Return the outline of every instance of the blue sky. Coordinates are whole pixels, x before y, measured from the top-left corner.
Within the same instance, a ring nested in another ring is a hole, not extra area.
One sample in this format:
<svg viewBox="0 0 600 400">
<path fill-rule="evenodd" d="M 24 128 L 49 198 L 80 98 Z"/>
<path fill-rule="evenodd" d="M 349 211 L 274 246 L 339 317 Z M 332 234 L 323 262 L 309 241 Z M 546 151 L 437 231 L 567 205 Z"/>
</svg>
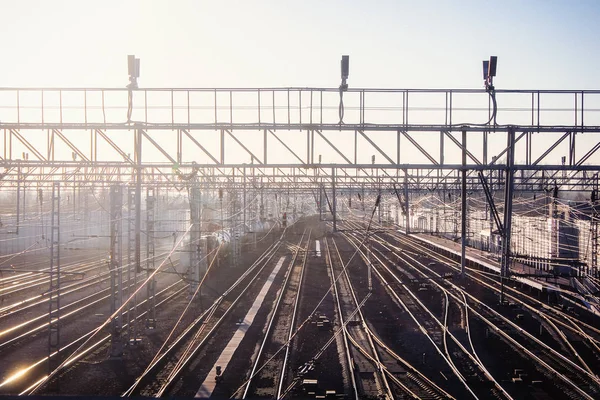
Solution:
<svg viewBox="0 0 600 400">
<path fill-rule="evenodd" d="M 125 55 L 134 52 L 142 61 L 140 85 L 145 87 L 318 86 L 339 86 L 339 59 L 341 54 L 351 55 L 350 85 L 356 87 L 458 87 L 476 88 L 481 86 L 481 60 L 491 55 L 499 56 L 497 88 L 551 88 L 574 89 L 597 88 L 597 76 L 600 3 L 594 1 L 294 1 L 2 1 L 0 86 L 121 86 L 127 83 Z"/>
</svg>

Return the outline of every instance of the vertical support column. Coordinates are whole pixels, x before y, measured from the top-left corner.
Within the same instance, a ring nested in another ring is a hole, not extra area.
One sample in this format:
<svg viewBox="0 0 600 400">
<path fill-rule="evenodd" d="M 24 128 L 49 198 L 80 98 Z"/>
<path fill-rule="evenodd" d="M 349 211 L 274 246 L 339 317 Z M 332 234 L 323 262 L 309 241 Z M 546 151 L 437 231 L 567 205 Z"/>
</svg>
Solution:
<svg viewBox="0 0 600 400">
<path fill-rule="evenodd" d="M 136 200 L 136 187 L 131 185 L 127 189 L 127 218 L 125 221 L 127 228 L 127 248 L 126 252 L 127 278 L 127 296 L 128 298 L 137 286 L 137 276 L 136 253 L 137 237 L 135 228 L 136 224 L 137 205 Z M 137 333 L 135 327 L 135 320 L 137 308 L 137 298 L 133 298 L 133 302 L 134 312 L 127 312 L 127 332 L 126 343 L 135 343 Z"/>
<path fill-rule="evenodd" d="M 20 191 L 22 178 L 21 173 L 21 169 L 20 165 L 17 169 L 17 191 L 16 204 L 17 208 L 16 213 L 16 223 L 15 234 L 19 236 L 20 215 Z"/>
<path fill-rule="evenodd" d="M 399 164 L 400 164 L 400 147 L 401 135 L 401 131 L 399 130 L 395 133 L 397 133 L 396 142 L 396 163 Z"/>
<path fill-rule="evenodd" d="M 190 230 L 190 237 L 188 249 L 189 255 L 189 264 L 187 273 L 190 284 L 190 297 L 194 295 L 198 286 L 200 279 L 200 266 L 199 262 L 201 257 L 201 246 L 200 242 L 201 234 L 200 228 L 201 196 L 199 188 L 196 183 L 191 187 L 190 194 L 190 222 L 193 226 Z"/>
<path fill-rule="evenodd" d="M 462 130 L 462 164 L 463 168 L 461 172 L 461 277 L 464 277 L 466 264 L 466 251 L 467 229 L 467 180 L 466 161 L 467 157 L 466 153 L 467 139 L 467 134 L 466 130 Z"/>
<path fill-rule="evenodd" d="M 49 311 L 48 315 L 49 319 L 48 354 L 48 376 L 60 365 L 58 353 L 60 350 L 60 182 L 54 182 L 52 186 L 52 202 L 51 221 L 50 244 L 50 286 L 48 291 L 49 297 Z M 50 387 L 58 392 L 58 377 Z"/>
<path fill-rule="evenodd" d="M 406 232 L 408 235 L 411 231 L 410 226 L 410 207 L 409 200 L 408 179 L 408 170 L 404 168 L 404 195 L 405 201 L 406 223 Z"/>
<path fill-rule="evenodd" d="M 307 141 L 306 154 L 307 159 L 306 163 L 309 164 L 312 162 L 311 159 L 311 145 L 310 147 L 311 131 L 307 129 L 306 134 Z"/>
<path fill-rule="evenodd" d="M 181 165 L 182 161 L 182 132 L 180 128 L 178 131 L 177 129 L 177 158 L 176 158 L 178 166 L 179 165 Z"/>
<path fill-rule="evenodd" d="M 230 217 L 231 230 L 230 231 L 231 235 L 230 236 L 232 252 L 232 266 L 235 267 L 239 266 L 239 262 L 241 257 L 240 232 L 237 221 L 238 207 L 239 203 L 237 193 L 233 188 L 230 192 L 230 202 L 231 206 Z"/>
<path fill-rule="evenodd" d="M 154 188 L 147 188 L 146 207 L 146 230 L 147 234 L 146 245 L 146 275 L 148 279 L 154 272 L 155 268 L 155 243 L 154 239 L 155 217 L 156 197 Z M 146 289 L 146 302 L 147 306 L 146 321 L 145 325 L 147 330 L 151 330 L 156 328 L 156 280 L 153 276 L 148 282 Z"/>
<path fill-rule="evenodd" d="M 110 190 L 110 258 L 109 263 L 111 291 L 110 292 L 110 311 L 112 319 L 111 324 L 111 357 L 118 358 L 122 356 L 123 350 L 123 346 L 121 338 L 122 320 L 122 311 L 118 315 L 114 315 L 116 311 L 122 305 L 122 271 L 121 267 L 122 263 L 122 186 L 118 185 L 113 185 Z"/>
<path fill-rule="evenodd" d="M 268 145 L 268 138 L 267 131 L 265 128 L 263 136 L 263 163 L 266 164 L 267 164 Z"/>
<path fill-rule="evenodd" d="M 358 162 L 357 158 L 358 148 L 358 133 L 355 129 L 354 134 L 354 164 L 357 164 Z"/>
<path fill-rule="evenodd" d="M 263 179 L 261 176 L 260 196 L 259 216 L 261 222 L 264 222 L 266 219 L 265 215 L 264 198 L 264 192 Z M 222 200 L 221 203 L 222 205 Z"/>
<path fill-rule="evenodd" d="M 323 188 L 321 182 L 319 182 L 319 202 L 318 206 L 319 210 L 319 220 L 322 221 L 323 219 L 322 213 L 323 205 Z"/>
<path fill-rule="evenodd" d="M 77 221 L 76 215 L 77 213 L 76 194 L 76 179 L 77 175 L 74 170 L 73 177 L 73 182 L 72 201 L 73 215 L 72 219 L 73 221 Z"/>
<path fill-rule="evenodd" d="M 245 233 L 247 229 L 247 203 L 246 205 L 247 196 L 246 189 L 247 191 L 246 184 L 246 167 L 243 167 L 243 229 L 243 233 Z M 265 161 L 266 159 L 266 152 L 265 154 Z M 266 136 L 266 130 L 265 132 L 265 138 Z"/>
<path fill-rule="evenodd" d="M 310 133 L 310 155 L 311 163 L 315 164 L 314 151 L 314 130 L 311 130 Z"/>
<path fill-rule="evenodd" d="M 336 170 L 334 166 L 332 169 L 332 203 L 333 225 L 333 232 L 337 232 L 337 211 L 336 202 L 337 204 L 336 197 Z"/>
<path fill-rule="evenodd" d="M 445 131 L 440 131 L 439 146 L 439 161 L 440 165 L 444 165 L 445 163 L 444 152 L 444 145 L 445 135 L 446 135 Z M 443 171 L 439 169 L 438 169 L 436 173 L 437 173 L 437 178 L 438 184 L 443 181 Z M 445 195 L 445 183 L 442 188 L 442 191 Z"/>
<path fill-rule="evenodd" d="M 592 216 L 590 223 L 591 249 L 591 256 L 590 258 L 591 262 L 590 275 L 596 278 L 600 277 L 599 276 L 598 271 L 598 262 L 599 240 L 599 228 L 600 214 L 597 208 L 598 206 L 595 201 L 592 204 L 593 211 Z"/>
<path fill-rule="evenodd" d="M 136 169 L 135 184 L 136 182 L 135 191 L 135 272 L 136 274 L 141 272 L 141 197 L 142 175 L 142 131 L 138 128 L 136 131 Z"/>
<path fill-rule="evenodd" d="M 504 280 L 509 276 L 511 257 L 511 233 L 513 196 L 514 182 L 514 162 L 515 132 L 514 127 L 510 126 L 507 133 L 507 159 L 506 172 L 505 193 L 504 222 L 503 220 L 504 232 L 502 246 L 501 273 L 501 287 L 500 302 L 504 302 Z"/>
<path fill-rule="evenodd" d="M 225 130 L 221 129 L 220 134 L 220 163 L 223 164 L 224 164 L 225 152 L 225 136 L 224 131 Z"/>
<path fill-rule="evenodd" d="M 488 154 L 488 140 L 489 132 L 486 130 L 484 130 L 483 135 L 483 140 L 482 147 L 483 145 L 482 154 L 482 160 L 483 164 L 487 164 Z"/>
<path fill-rule="evenodd" d="M 89 193 L 85 191 L 84 190 L 85 195 L 84 196 L 84 234 L 86 237 L 90 235 L 89 228 L 89 224 L 91 216 L 90 214 L 89 207 L 89 203 L 88 199 L 89 197 Z"/>
</svg>

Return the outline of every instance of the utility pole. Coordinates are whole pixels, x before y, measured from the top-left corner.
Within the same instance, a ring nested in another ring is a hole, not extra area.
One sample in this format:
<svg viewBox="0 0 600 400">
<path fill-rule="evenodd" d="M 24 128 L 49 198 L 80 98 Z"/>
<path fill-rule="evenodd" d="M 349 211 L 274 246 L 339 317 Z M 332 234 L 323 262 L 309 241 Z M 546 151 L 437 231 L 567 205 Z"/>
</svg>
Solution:
<svg viewBox="0 0 600 400">
<path fill-rule="evenodd" d="M 127 201 L 127 218 L 125 222 L 127 227 L 127 284 L 128 288 L 127 293 L 129 297 L 137 287 L 137 276 L 136 253 L 137 238 L 135 226 L 136 226 L 137 204 L 136 186 L 128 186 Z M 126 343 L 131 344 L 135 344 L 137 339 L 136 323 L 137 311 L 137 297 L 134 297 L 133 302 L 134 312 L 127 311 L 127 332 Z"/>
<path fill-rule="evenodd" d="M 110 311 L 112 319 L 111 324 L 111 358 L 121 358 L 123 351 L 123 346 L 121 337 L 122 323 L 122 311 L 115 315 L 116 310 L 122 305 L 122 239 L 122 185 L 112 185 L 110 191 L 110 258 L 109 263 L 111 291 L 110 292 Z"/>
<path fill-rule="evenodd" d="M 410 234 L 411 231 L 410 226 L 410 211 L 408 183 L 408 170 L 404 168 L 404 198 L 405 202 L 406 222 L 406 234 Z"/>
<path fill-rule="evenodd" d="M 230 197 L 231 211 L 230 216 L 231 232 L 232 258 L 232 266 L 236 267 L 239 266 L 241 255 L 240 234 L 240 230 L 237 222 L 238 206 L 239 205 L 238 196 L 235 190 L 230 190 Z"/>
<path fill-rule="evenodd" d="M 146 260 L 146 277 L 149 278 L 154 273 L 155 267 L 155 242 L 154 238 L 155 218 L 156 197 L 154 188 L 147 188 L 146 207 Z M 147 330 L 152 330 L 156 328 L 156 278 L 152 277 L 148 282 L 146 289 L 146 321 L 145 325 Z"/>
<path fill-rule="evenodd" d="M 501 287 L 500 302 L 504 303 L 504 289 L 505 279 L 509 277 L 511 258 L 511 234 L 512 212 L 514 181 L 514 161 L 515 139 L 515 131 L 513 126 L 509 126 L 507 134 L 507 157 L 505 190 L 504 225 L 504 232 L 502 246 L 501 273 Z"/>
<path fill-rule="evenodd" d="M 247 206 L 246 201 L 247 201 L 246 184 L 246 167 L 243 167 L 243 218 L 243 233 L 247 232 L 246 231 L 247 219 L 246 210 Z"/>
<path fill-rule="evenodd" d="M 597 199 L 596 197 L 598 192 L 594 189 L 591 203 L 592 205 L 592 217 L 590 223 L 591 249 L 591 267 L 589 272 L 592 277 L 598 278 L 598 262 L 599 240 L 599 228 L 600 214 L 598 211 Z"/>
<path fill-rule="evenodd" d="M 332 193 L 333 191 L 332 198 L 332 203 L 333 225 L 333 232 L 337 232 L 337 224 L 336 195 L 336 173 L 335 168 L 332 168 Z"/>
<path fill-rule="evenodd" d="M 201 196 L 199 187 L 195 181 L 191 187 L 189 200 L 190 206 L 190 222 L 192 225 L 190 232 L 190 238 L 188 247 L 189 257 L 189 264 L 187 273 L 190 284 L 190 298 L 194 295 L 200 281 L 200 273 L 201 245 L 200 241 L 201 237 L 200 225 L 201 203 Z"/>
<path fill-rule="evenodd" d="M 50 274 L 49 301 L 49 311 L 48 315 L 49 319 L 48 354 L 48 376 L 60 365 L 59 359 L 60 343 L 60 257 L 60 182 L 54 182 L 52 186 L 52 202 L 51 221 L 50 244 Z M 58 376 L 50 388 L 58 392 Z"/>
<path fill-rule="evenodd" d="M 467 134 L 466 130 L 462 130 L 462 164 L 463 168 L 461 172 L 462 179 L 461 180 L 461 278 L 463 278 L 465 274 L 466 260 L 466 247 L 467 225 L 467 183 L 466 158 Z"/>
</svg>

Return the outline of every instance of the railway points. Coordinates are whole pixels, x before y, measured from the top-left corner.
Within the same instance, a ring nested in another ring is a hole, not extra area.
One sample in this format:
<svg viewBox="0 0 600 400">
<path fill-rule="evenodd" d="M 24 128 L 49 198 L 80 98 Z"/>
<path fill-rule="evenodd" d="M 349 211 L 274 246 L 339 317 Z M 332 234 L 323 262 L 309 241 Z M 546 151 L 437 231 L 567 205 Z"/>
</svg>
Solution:
<svg viewBox="0 0 600 400">
<path fill-rule="evenodd" d="M 598 202 L 600 127 L 595 121 L 597 91 L 504 90 L 488 85 L 485 90 L 447 89 L 365 89 L 348 87 L 346 82 L 339 88 L 140 89 L 136 84 L 124 89 L 1 88 L 0 150 L 0 395 L 71 395 L 271 399 L 450 399 L 525 398 L 594 399 L 600 397 L 600 283 L 598 273 Z M 546 99 L 569 102 L 555 119 Z M 82 98 L 77 116 L 60 98 Z M 568 154 L 558 163 L 557 152 Z"/>
</svg>

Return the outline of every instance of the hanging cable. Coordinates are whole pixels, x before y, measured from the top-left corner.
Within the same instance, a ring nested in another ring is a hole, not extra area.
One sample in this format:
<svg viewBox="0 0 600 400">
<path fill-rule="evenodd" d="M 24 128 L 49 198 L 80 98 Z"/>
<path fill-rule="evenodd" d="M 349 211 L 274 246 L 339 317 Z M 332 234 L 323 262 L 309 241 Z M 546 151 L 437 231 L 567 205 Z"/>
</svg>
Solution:
<svg viewBox="0 0 600 400">
<path fill-rule="evenodd" d="M 343 124 L 344 110 L 343 95 L 343 91 L 341 85 L 340 88 L 339 94 L 340 98 L 338 111 L 339 113 L 339 123 L 340 125 Z"/>
<path fill-rule="evenodd" d="M 339 88 L 340 100 L 338 109 L 339 117 L 339 125 L 343 124 L 344 110 L 343 96 L 343 92 L 348 91 L 348 86 L 347 81 L 349 74 L 349 55 L 343 55 L 341 61 L 341 83 Z"/>
</svg>

